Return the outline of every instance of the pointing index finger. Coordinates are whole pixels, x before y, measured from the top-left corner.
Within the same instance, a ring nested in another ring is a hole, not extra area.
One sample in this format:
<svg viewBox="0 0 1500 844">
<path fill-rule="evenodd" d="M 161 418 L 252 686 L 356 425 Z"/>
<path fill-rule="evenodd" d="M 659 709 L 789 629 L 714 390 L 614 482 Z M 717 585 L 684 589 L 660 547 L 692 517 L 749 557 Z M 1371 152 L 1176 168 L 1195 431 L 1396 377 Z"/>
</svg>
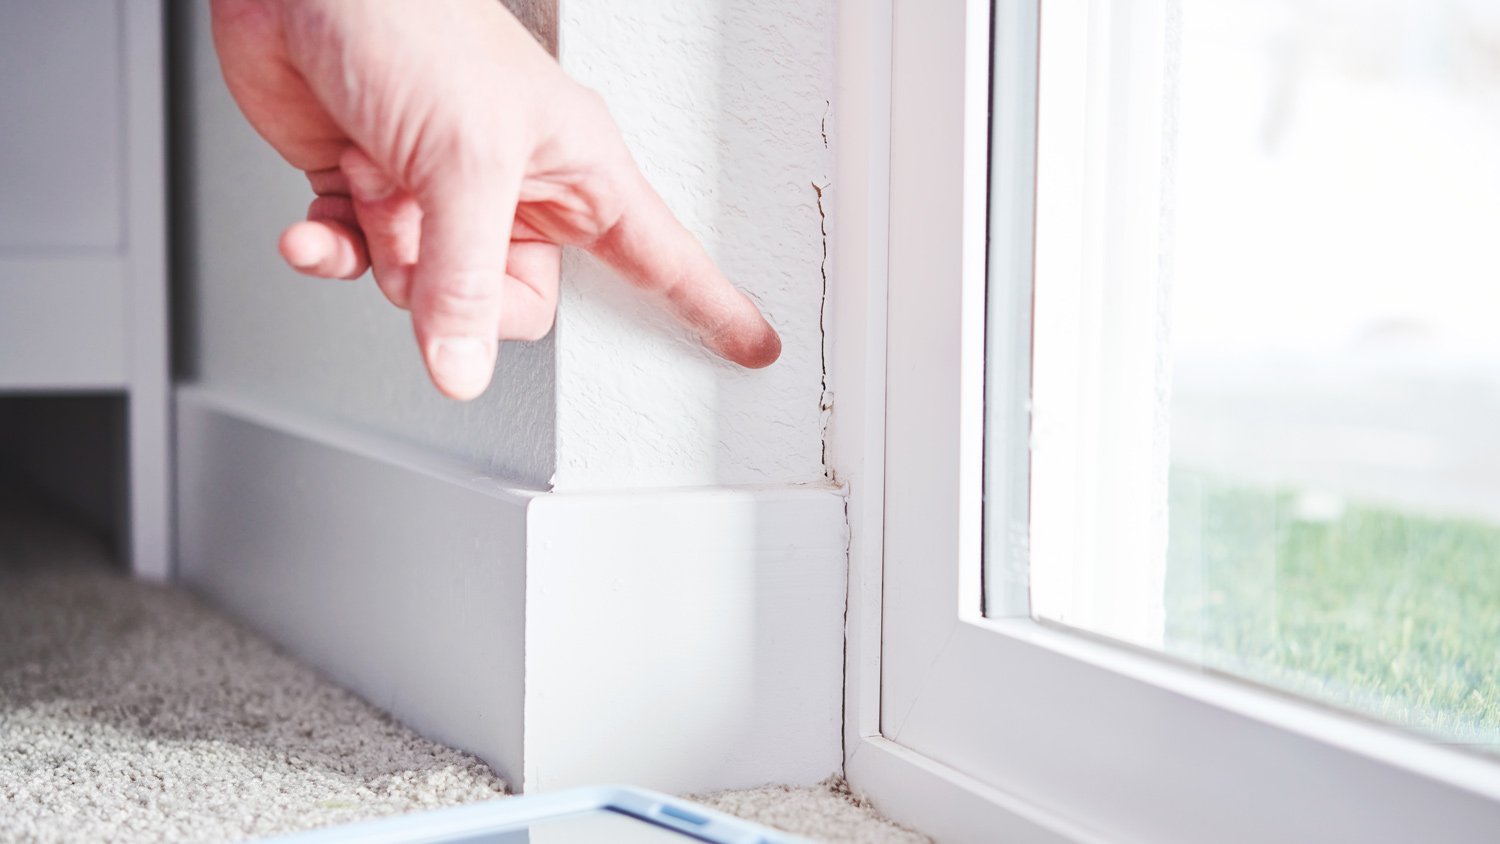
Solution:
<svg viewBox="0 0 1500 844">
<path fill-rule="evenodd" d="M 751 368 L 764 368 L 780 357 L 781 339 L 754 303 L 725 277 L 696 238 L 685 228 L 641 174 L 635 172 L 626 195 L 626 212 L 590 249 L 637 287 L 661 295 L 673 316 L 695 331 L 708 349 L 733 362 Z"/>
</svg>

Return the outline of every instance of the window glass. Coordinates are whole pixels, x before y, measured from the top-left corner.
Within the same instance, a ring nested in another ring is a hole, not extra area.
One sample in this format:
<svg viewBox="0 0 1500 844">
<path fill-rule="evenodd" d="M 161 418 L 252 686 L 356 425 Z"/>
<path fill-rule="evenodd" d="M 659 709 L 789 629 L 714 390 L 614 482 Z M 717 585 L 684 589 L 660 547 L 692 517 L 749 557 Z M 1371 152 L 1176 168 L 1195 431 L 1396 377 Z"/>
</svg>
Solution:
<svg viewBox="0 0 1500 844">
<path fill-rule="evenodd" d="M 1160 215 L 1154 289 L 1113 269 L 1120 250 L 1083 237 L 1082 272 L 1097 264 L 1100 283 L 1060 298 L 1053 291 L 1072 283 L 1045 263 L 1046 166 L 1039 181 L 1033 424 L 1031 606 L 1037 617 L 1125 640 L 1465 744 L 1500 750 L 1500 4 L 1486 0 L 1182 0 L 1171 6 L 1161 47 L 1165 84 L 1144 92 L 1161 98 L 1160 176 L 1147 203 L 1083 200 L 1078 214 L 1127 232 L 1143 206 Z M 1085 112 L 1111 121 L 1143 91 L 1116 86 Z M 1058 394 L 1068 399 L 1069 419 L 1091 418 L 1087 432 L 1062 437 L 1049 424 Z M 1080 164 L 1086 179 L 1104 179 L 1131 159 L 1106 153 Z M 1090 59 L 1122 27 L 1091 19 Z M 1056 325 L 1047 321 L 1063 301 L 1088 317 Z M 1084 363 L 1058 369 L 1055 349 L 1079 350 Z M 1043 127 L 1049 105 L 1046 55 L 1041 56 Z M 1157 302 L 1145 319 L 1130 316 L 1130 301 Z"/>
</svg>

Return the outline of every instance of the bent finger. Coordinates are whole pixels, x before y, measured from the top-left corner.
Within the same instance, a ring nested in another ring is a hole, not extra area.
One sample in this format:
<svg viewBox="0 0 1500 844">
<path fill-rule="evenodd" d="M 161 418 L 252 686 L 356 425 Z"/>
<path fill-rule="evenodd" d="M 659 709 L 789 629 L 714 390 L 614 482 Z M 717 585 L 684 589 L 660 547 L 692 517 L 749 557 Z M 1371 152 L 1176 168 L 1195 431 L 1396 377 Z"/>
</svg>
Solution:
<svg viewBox="0 0 1500 844">
<path fill-rule="evenodd" d="M 280 254 L 290 266 L 303 274 L 326 278 L 354 279 L 363 274 L 368 265 L 368 257 L 363 238 L 357 227 L 334 218 L 322 217 L 297 222 L 288 227 L 281 236 L 278 246 Z"/>
<path fill-rule="evenodd" d="M 539 340 L 549 333 L 555 320 L 561 269 L 561 248 L 553 243 L 537 240 L 513 240 L 510 246 L 499 329 L 500 339 L 532 341 Z M 517 230 L 524 228 L 518 221 Z"/>
<path fill-rule="evenodd" d="M 346 179 L 353 202 L 353 209 L 367 246 L 371 266 L 377 285 L 396 307 L 407 308 L 410 302 L 410 290 L 413 268 L 418 260 L 423 212 L 414 197 L 399 186 L 360 149 L 352 146 L 341 158 L 340 169 Z"/>
</svg>

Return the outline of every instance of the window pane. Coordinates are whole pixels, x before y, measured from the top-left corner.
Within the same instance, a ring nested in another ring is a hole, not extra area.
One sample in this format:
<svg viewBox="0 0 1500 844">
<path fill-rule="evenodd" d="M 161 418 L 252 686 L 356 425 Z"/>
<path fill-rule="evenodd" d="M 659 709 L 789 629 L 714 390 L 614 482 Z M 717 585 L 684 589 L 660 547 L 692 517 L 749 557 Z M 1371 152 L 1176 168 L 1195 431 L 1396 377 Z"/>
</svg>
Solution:
<svg viewBox="0 0 1500 844">
<path fill-rule="evenodd" d="M 1485 0 L 1182 0 L 1167 9 L 1161 80 L 1088 86 L 1082 110 L 1114 128 L 1142 98 L 1163 92 L 1157 152 L 1163 168 L 1152 187 L 1121 185 L 1116 170 L 1134 162 L 1116 130 L 1088 135 L 1077 213 L 1103 230 L 1131 226 L 1143 207 L 1160 222 L 1154 280 L 1127 268 L 1130 253 L 1106 235 L 1079 238 L 1081 284 L 1047 262 L 1047 111 L 1062 102 L 1048 93 L 1048 4 L 1044 3 L 1034 380 L 1032 608 L 1038 616 L 1130 641 L 1464 743 L 1500 750 L 1500 431 L 1500 4 Z M 1128 24 L 1090 14 L 1086 60 L 1118 71 L 1142 60 Z M 1049 439 L 1046 398 L 1068 397 L 1077 431 Z M 1158 302 L 1156 322 L 1131 316 L 1128 303 L 1142 297 Z M 1160 361 L 1154 376 L 1122 359 L 1146 348 Z M 1063 303 L 1094 313 L 1094 323 L 1057 321 Z"/>
</svg>

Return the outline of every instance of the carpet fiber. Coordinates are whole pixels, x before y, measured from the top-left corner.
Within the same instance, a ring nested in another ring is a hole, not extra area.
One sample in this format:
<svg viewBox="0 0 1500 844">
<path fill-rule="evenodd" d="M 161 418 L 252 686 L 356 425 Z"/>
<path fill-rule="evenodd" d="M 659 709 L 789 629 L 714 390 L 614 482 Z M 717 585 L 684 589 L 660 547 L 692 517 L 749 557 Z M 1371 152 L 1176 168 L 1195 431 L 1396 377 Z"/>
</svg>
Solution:
<svg viewBox="0 0 1500 844">
<path fill-rule="evenodd" d="M 506 785 L 473 756 L 424 739 L 180 590 L 131 580 L 111 571 L 103 543 L 43 510 L 0 498 L 0 841 L 232 841 L 392 814 L 497 798 Z M 825 841 L 903 844 L 928 840 L 883 820 L 836 781 L 819 787 L 726 792 L 699 799 L 727 812 Z"/>
<path fill-rule="evenodd" d="M 853 844 L 926 844 L 930 839 L 879 816 L 868 802 L 852 793 L 847 783 L 841 779 L 833 779 L 814 787 L 768 786 L 751 790 L 726 791 L 692 798 L 716 810 L 819 841 Z"/>
</svg>

